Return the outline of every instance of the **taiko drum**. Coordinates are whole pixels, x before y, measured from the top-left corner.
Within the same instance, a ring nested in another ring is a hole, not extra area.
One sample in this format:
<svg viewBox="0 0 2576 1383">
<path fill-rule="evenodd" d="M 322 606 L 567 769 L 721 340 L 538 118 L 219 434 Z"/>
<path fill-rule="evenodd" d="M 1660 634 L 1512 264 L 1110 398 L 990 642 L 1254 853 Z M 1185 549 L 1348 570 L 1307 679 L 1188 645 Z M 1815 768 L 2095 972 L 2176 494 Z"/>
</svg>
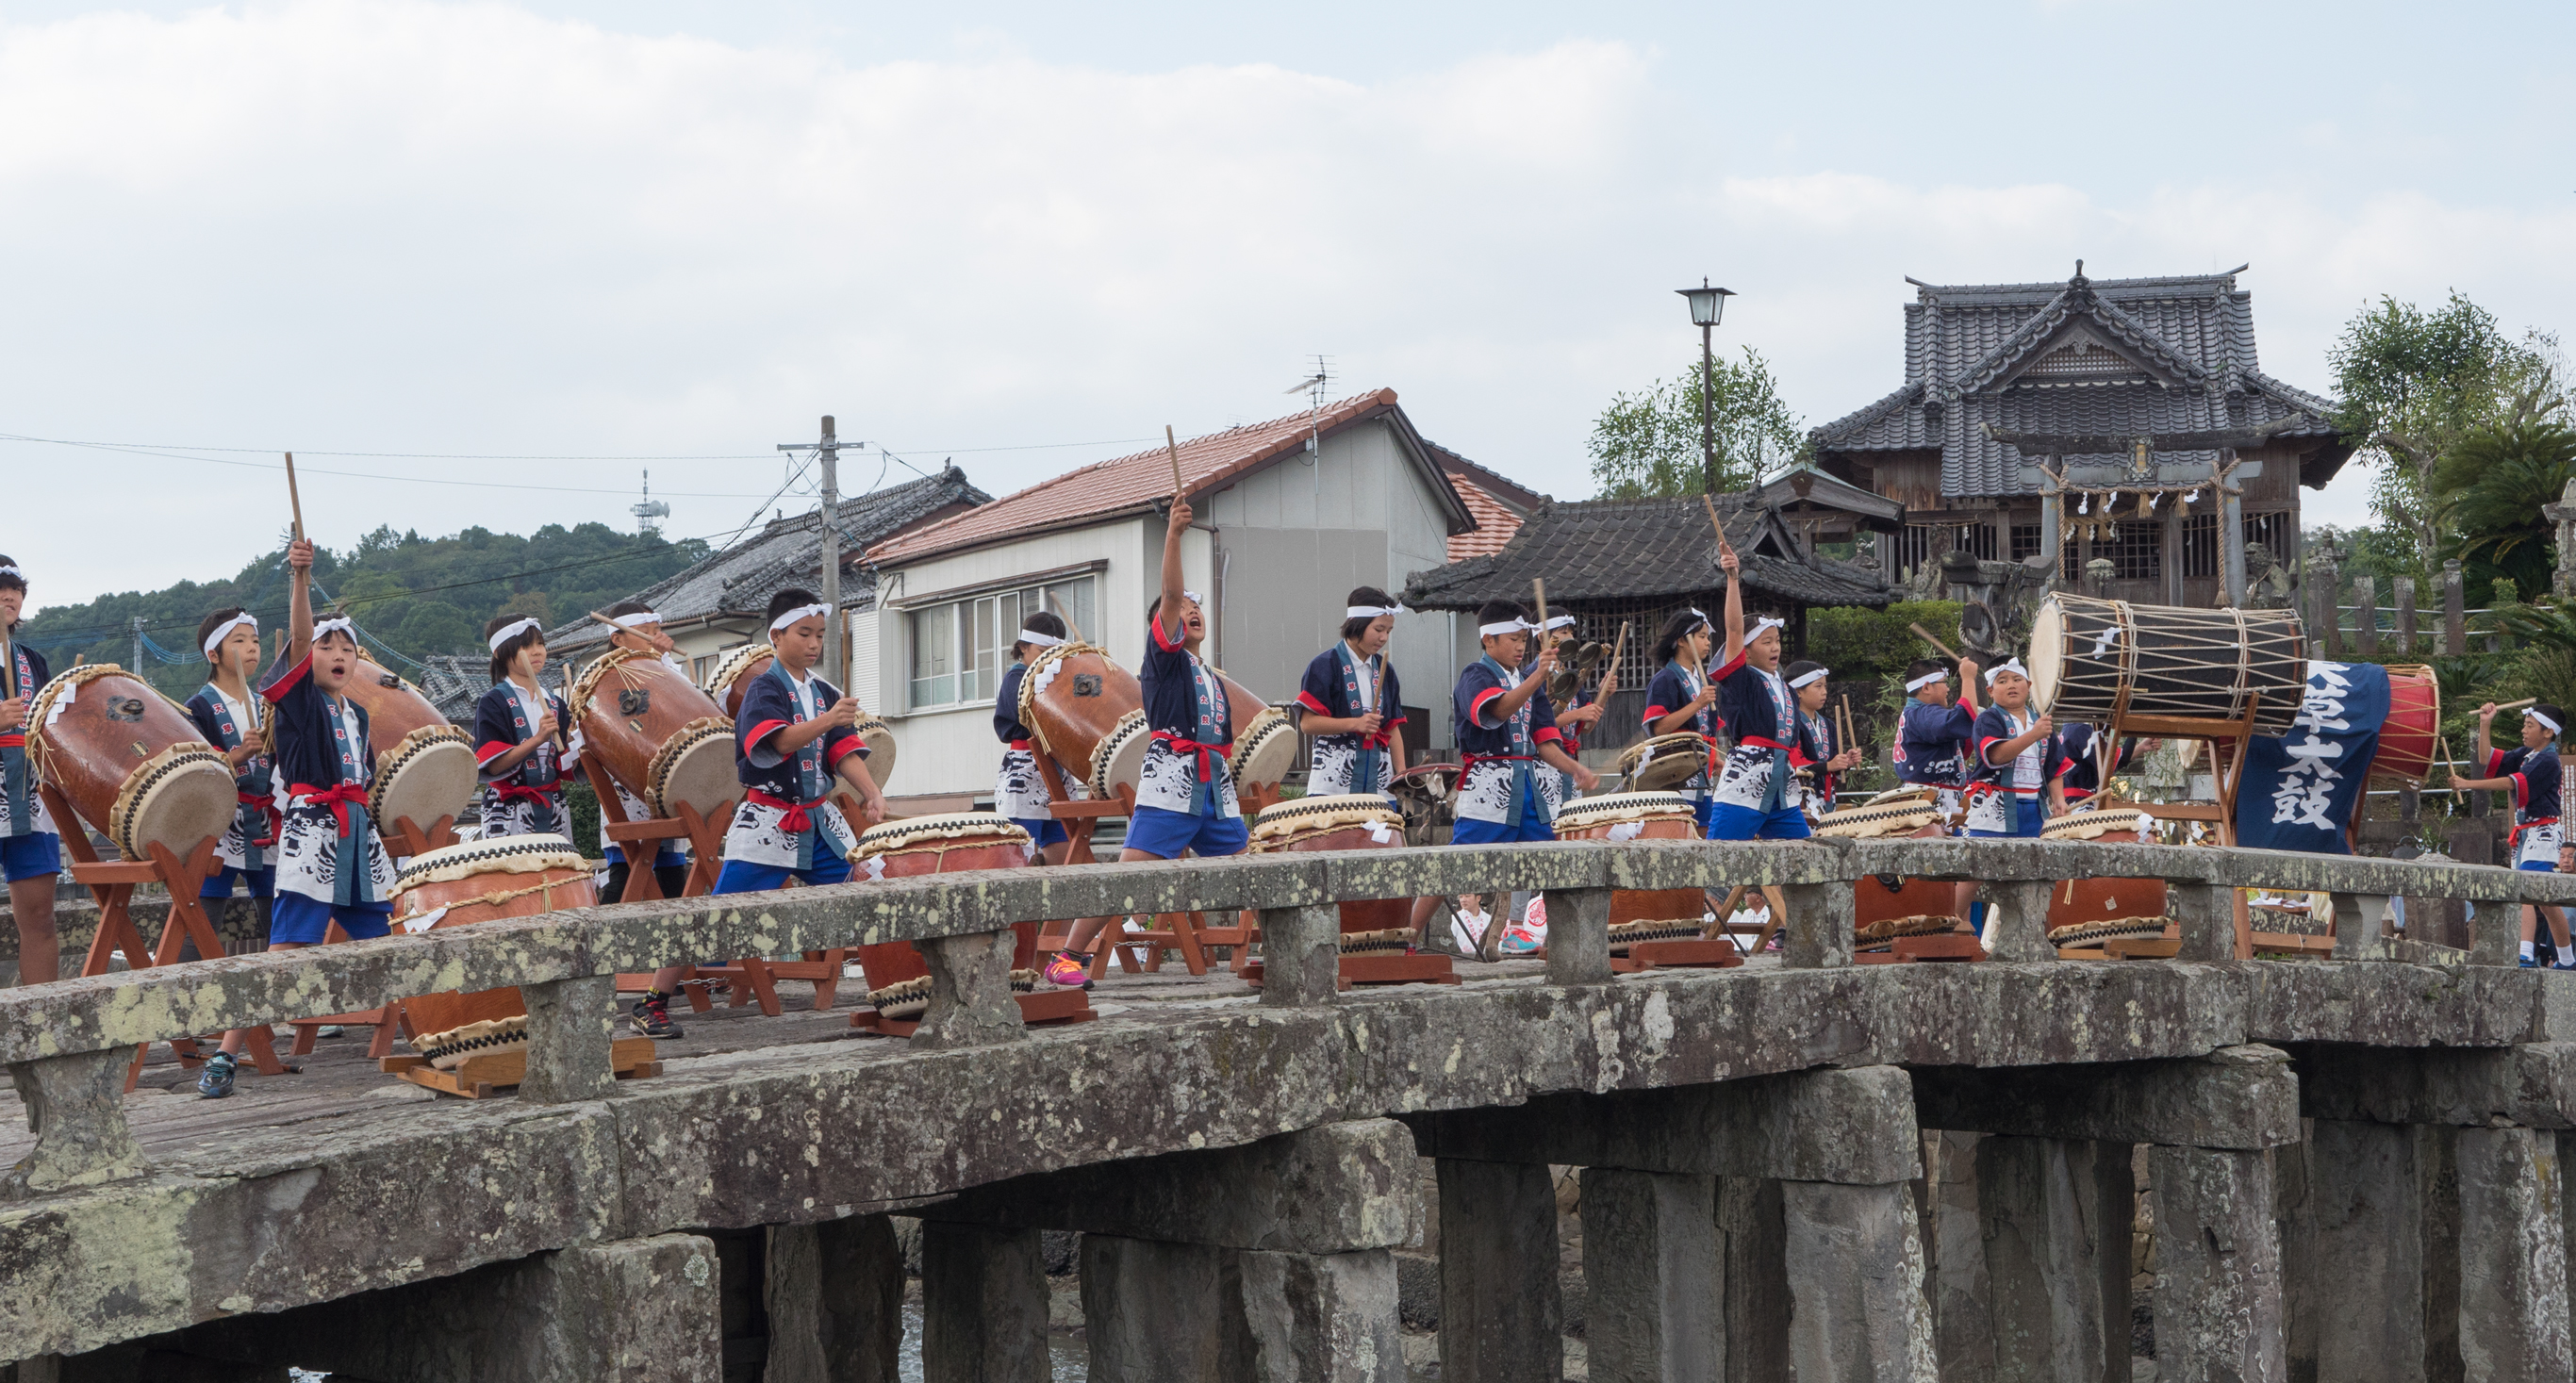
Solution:
<svg viewBox="0 0 2576 1383">
<path fill-rule="evenodd" d="M 1036 736 L 1036 748 L 1053 758 L 1064 771 L 1083 782 L 1097 798 L 1109 798 L 1116 784 L 1137 785 L 1148 737 L 1139 679 L 1109 659 L 1103 651 L 1087 644 L 1070 643 L 1043 650 L 1032 658 L 1019 686 L 1018 717 Z"/>
<path fill-rule="evenodd" d="M 2421 785 L 2439 758 L 2440 690 L 2432 667 L 2418 665 L 2392 665 L 2386 668 L 2390 685 L 2390 704 L 2370 770 L 2371 778 Z"/>
<path fill-rule="evenodd" d="M 775 659 L 774 648 L 765 642 L 738 647 L 722 655 L 707 681 L 705 690 L 720 706 L 729 728 L 753 679 L 766 672 Z M 885 788 L 895 769 L 898 747 L 889 727 L 880 719 L 862 710 L 853 730 L 869 753 L 865 762 L 871 779 L 881 789 Z"/>
<path fill-rule="evenodd" d="M 433 850 L 414 858 L 398 879 L 393 892 L 396 930 L 413 932 L 539 915 L 552 910 L 592 906 L 597 900 L 588 863 L 568 839 L 558 835 L 538 834 L 469 842 Z M 524 1000 L 517 987 L 472 992 L 448 991 L 404 1000 L 404 1017 L 414 1036 L 445 1033 L 470 1024 L 526 1015 Z"/>
<path fill-rule="evenodd" d="M 1259 813 L 1251 828 L 1249 850 L 1259 853 L 1294 853 L 1388 849 L 1406 844 L 1402 813 L 1387 797 L 1379 794 L 1343 794 L 1302 798 L 1273 805 Z M 1401 898 L 1341 902 L 1339 929 L 1344 933 L 1379 932 L 1410 927 L 1412 902 Z"/>
<path fill-rule="evenodd" d="M 978 870 L 1026 868 L 1032 860 L 1030 836 L 1014 822 L 997 814 L 970 812 L 908 818 L 886 822 L 863 833 L 850 857 L 853 881 L 869 878 L 894 879 Z M 856 948 L 867 986 L 871 995 L 930 973 L 919 948 L 909 941 Z M 1034 921 L 1014 924 L 1015 941 L 1011 968 L 1018 972 L 1035 966 L 1038 926 Z"/>
<path fill-rule="evenodd" d="M 38 776 L 55 787 L 84 821 L 103 830 L 129 859 L 144 860 L 155 843 L 183 856 L 208 837 L 220 835 L 235 818 L 236 800 L 233 773 L 225 757 L 206 743 L 192 718 L 162 695 L 112 663 L 71 667 L 50 680 L 30 704 L 24 724 Z M 75 823 L 56 823 L 58 829 L 77 830 Z"/>
<path fill-rule="evenodd" d="M 1690 800 L 1675 792 L 1646 791 L 1617 793 L 1579 799 L 1564 806 L 1557 815 L 1554 829 L 1559 840 L 1694 840 L 1702 835 Z M 1672 890 L 1615 890 L 1609 919 L 1612 925 L 1643 921 L 1675 921 L 1704 917 L 1708 907 L 1703 891 L 1696 889 Z"/>
<path fill-rule="evenodd" d="M 734 761 L 733 723 L 712 698 L 657 658 L 618 648 L 592 663 L 575 683 L 571 700 L 582 731 L 586 753 L 594 754 L 612 778 L 660 817 L 674 817 L 683 803 L 707 817 L 740 796 Z"/>
</svg>

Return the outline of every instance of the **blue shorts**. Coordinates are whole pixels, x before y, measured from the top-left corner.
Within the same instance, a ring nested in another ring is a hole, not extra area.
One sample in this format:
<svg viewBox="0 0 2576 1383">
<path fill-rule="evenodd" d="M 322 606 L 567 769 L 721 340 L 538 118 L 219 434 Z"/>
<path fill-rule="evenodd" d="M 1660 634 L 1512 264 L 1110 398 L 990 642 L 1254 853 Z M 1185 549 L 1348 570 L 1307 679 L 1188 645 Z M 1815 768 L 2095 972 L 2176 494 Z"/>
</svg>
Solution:
<svg viewBox="0 0 2576 1383">
<path fill-rule="evenodd" d="M 1199 816 L 1148 806 L 1139 806 L 1131 819 L 1121 848 L 1138 850 L 1165 859 L 1179 858 L 1184 851 L 1193 850 L 1202 857 L 1220 857 L 1242 853 L 1248 844 L 1248 825 L 1242 817 Z"/>
<path fill-rule="evenodd" d="M 660 844 L 654 868 L 685 866 L 689 863 L 688 854 L 673 841 L 665 841 Z M 603 859 L 605 863 L 613 865 L 626 861 L 623 850 L 614 844 L 603 848 Z"/>
<path fill-rule="evenodd" d="M 1802 809 L 1788 807 L 1766 814 L 1755 809 L 1736 805 L 1711 803 L 1707 839 L 1733 841 L 1803 839 L 1811 836 L 1811 830 Z"/>
<path fill-rule="evenodd" d="M 38 832 L 0 840 L 0 876 L 12 883 L 25 879 L 61 873 L 59 836 L 52 833 Z"/>
<path fill-rule="evenodd" d="M 1551 819 L 1538 795 L 1535 774 L 1522 789 L 1518 825 L 1457 817 L 1454 823 L 1451 844 L 1471 845 L 1551 841 L 1555 839 Z"/>
<path fill-rule="evenodd" d="M 2525 861 L 2517 863 L 2515 867 L 2518 871 L 2557 873 L 2557 867 L 2554 862 L 2542 861 Z"/>
<path fill-rule="evenodd" d="M 799 870 L 785 866 L 763 865 L 737 860 L 725 860 L 713 890 L 714 894 L 762 892 L 783 888 L 791 876 L 808 885 L 838 884 L 849 880 L 851 868 L 847 860 L 824 855 L 812 869 Z"/>
<path fill-rule="evenodd" d="M 2043 804 L 2035 798 L 2016 799 L 2015 829 L 2010 831 L 1967 830 L 1964 835 L 1975 838 L 2036 838 L 2041 836 L 2045 820 Z"/>
<path fill-rule="evenodd" d="M 200 889 L 200 898 L 227 898 L 232 896 L 234 883 L 237 877 L 247 884 L 249 895 L 256 899 L 269 899 L 274 895 L 275 865 L 255 870 L 248 870 L 226 865 L 205 880 Z"/>
<path fill-rule="evenodd" d="M 390 933 L 391 902 L 336 906 L 325 904 L 306 895 L 291 891 L 280 891 L 274 897 L 269 944 L 320 944 L 326 940 L 328 924 L 336 921 L 351 940 L 381 937 Z"/>
<path fill-rule="evenodd" d="M 1067 830 L 1062 822 L 1051 818 L 1012 818 L 1015 824 L 1027 831 L 1034 843 L 1041 849 L 1070 840 Z"/>
</svg>

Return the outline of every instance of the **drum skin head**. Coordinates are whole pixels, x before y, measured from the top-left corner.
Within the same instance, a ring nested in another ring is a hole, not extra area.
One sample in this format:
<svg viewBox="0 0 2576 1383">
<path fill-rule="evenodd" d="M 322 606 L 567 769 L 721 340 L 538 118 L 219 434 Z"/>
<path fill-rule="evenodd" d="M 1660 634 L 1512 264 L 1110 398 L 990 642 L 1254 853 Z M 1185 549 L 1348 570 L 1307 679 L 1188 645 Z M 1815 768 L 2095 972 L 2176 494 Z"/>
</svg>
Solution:
<svg viewBox="0 0 2576 1383">
<path fill-rule="evenodd" d="M 2036 714 L 2047 714 L 2055 702 L 2065 659 L 2065 621 L 2062 607 L 2052 600 L 2042 604 L 2034 616 L 2028 665 L 2031 670 L 2030 706 Z"/>
<path fill-rule="evenodd" d="M 890 731 L 881 721 L 861 720 L 856 730 L 868 753 L 865 763 L 871 779 L 881 791 L 886 790 L 897 764 L 898 744 Z"/>
<path fill-rule="evenodd" d="M 1142 765 L 1151 736 L 1145 728 L 1141 713 L 1134 713 L 1133 721 L 1121 725 L 1105 770 L 1090 786 L 1095 795 L 1105 800 L 1113 796 L 1115 787 L 1123 783 L 1132 789 L 1140 785 Z"/>
<path fill-rule="evenodd" d="M 378 795 L 385 826 L 406 817 L 426 830 L 440 818 L 457 816 L 472 799 L 478 783 L 478 765 L 471 748 L 463 739 L 435 743 L 408 760 L 382 786 Z"/>
<path fill-rule="evenodd" d="M 1262 718 L 1258 719 L 1235 767 L 1236 783 L 1277 783 L 1295 767 L 1300 738 L 1286 718 L 1274 711 L 1265 711 Z"/>
<path fill-rule="evenodd" d="M 734 758 L 735 741 L 731 735 L 709 737 L 681 751 L 662 790 L 663 810 L 674 816 L 679 803 L 686 803 L 704 815 L 741 796 Z"/>
<path fill-rule="evenodd" d="M 135 804 L 115 843 L 132 859 L 149 859 L 148 847 L 157 842 L 181 857 L 205 838 L 222 834 L 233 820 L 237 807 L 232 771 L 221 758 L 209 756 L 180 763 L 151 783 Z"/>
<path fill-rule="evenodd" d="M 1705 740 L 1687 732 L 1682 734 L 1657 736 L 1633 746 L 1623 757 L 1623 768 L 1628 772 L 1630 790 L 1651 791 L 1674 787 L 1687 782 L 1707 766 L 1709 749 Z"/>
</svg>

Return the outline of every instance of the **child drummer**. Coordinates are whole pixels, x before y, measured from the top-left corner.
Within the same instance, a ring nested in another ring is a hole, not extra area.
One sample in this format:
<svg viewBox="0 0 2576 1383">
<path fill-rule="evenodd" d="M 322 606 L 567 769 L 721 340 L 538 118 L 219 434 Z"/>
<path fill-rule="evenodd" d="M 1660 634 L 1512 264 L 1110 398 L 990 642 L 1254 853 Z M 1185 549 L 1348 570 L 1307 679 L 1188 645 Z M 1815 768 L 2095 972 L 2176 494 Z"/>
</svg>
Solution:
<svg viewBox="0 0 2576 1383">
<path fill-rule="evenodd" d="M 289 545 L 290 591 L 289 641 L 282 673 L 261 692 L 268 705 L 274 774 L 285 782 L 269 943 L 272 952 L 321 944 L 334 923 L 352 940 L 388 934 L 395 873 L 368 806 L 372 767 L 366 710 L 344 695 L 360 655 L 353 622 L 342 616 L 314 622 L 308 591 L 314 548 L 299 539 Z M 200 1096 L 217 1099 L 232 1092 L 235 1056 L 244 1034 L 234 1030 L 200 1075 Z"/>
<path fill-rule="evenodd" d="M 237 878 L 255 902 L 265 934 L 272 909 L 280 815 L 272 799 L 272 769 L 265 702 L 250 688 L 262 654 L 257 617 L 235 606 L 210 613 L 201 623 L 198 640 L 211 669 L 209 679 L 184 705 L 207 742 L 224 752 L 236 776 L 237 807 L 234 819 L 217 844 L 218 872 L 202 883 L 201 898 L 229 899 Z M 192 940 L 182 950 L 181 959 L 194 959 Z"/>
<path fill-rule="evenodd" d="M 1195 514 L 1185 498 L 1176 493 L 1171 502 L 1162 557 L 1160 592 L 1148 608 L 1150 638 L 1140 679 L 1150 735 L 1121 862 L 1235 855 L 1247 848 L 1248 836 L 1226 759 L 1231 750 L 1230 709 L 1223 686 L 1198 655 L 1208 628 L 1199 595 L 1185 588 L 1180 543 Z M 1108 918 L 1082 919 L 1044 972 L 1050 985 L 1087 986 L 1091 949 Z"/>
<path fill-rule="evenodd" d="M 884 798 L 864 765 L 868 751 L 855 732 L 859 704 L 811 671 L 821 659 L 829 608 L 807 591 L 790 587 L 771 596 L 768 627 L 776 658 L 748 687 L 736 717 L 737 775 L 747 794 L 727 831 L 723 868 L 714 892 L 726 894 L 779 889 L 791 875 L 805 884 L 838 884 L 849 877 L 848 855 L 857 838 L 831 796 L 835 777 L 859 795 L 863 820 L 872 826 L 885 820 Z"/>
<path fill-rule="evenodd" d="M 1037 762 L 1033 732 L 1019 720 L 1019 699 L 1031 660 L 1049 648 L 1065 645 L 1068 627 L 1061 617 L 1047 610 L 1026 615 L 1012 647 L 1013 663 L 1002 676 L 993 714 L 994 731 L 1004 747 L 995 788 L 996 810 L 1025 829 L 1047 863 L 1060 865 L 1071 851 L 1068 828 L 1052 815 L 1053 800 Z M 1067 788 L 1079 791 L 1077 783 L 1067 779 Z"/>
<path fill-rule="evenodd" d="M 2568 722 L 2567 713 L 2555 704 L 2537 703 L 2524 710 L 2519 745 L 2506 751 L 2491 746 L 2491 726 L 2499 708 L 2491 702 L 2479 708 L 2475 754 L 2486 766 L 2487 777 L 2455 781 L 2456 789 L 2510 791 L 2515 801 L 2515 826 L 2509 841 L 2516 871 L 2551 872 L 2558 870 L 2564 832 L 2560 821 L 2562 774 L 2556 744 Z M 2522 911 L 2519 964 L 2525 968 L 2536 967 L 2534 935 L 2539 914 L 2547 915 L 2557 956 L 2554 968 L 2576 969 L 2576 947 L 2571 947 L 2567 915 L 2561 907 L 2525 905 Z"/>
<path fill-rule="evenodd" d="M 1494 844 L 1554 840 L 1553 821 L 1560 797 L 1558 773 L 1572 779 L 1580 792 L 1595 790 L 1599 776 L 1565 753 L 1544 683 L 1556 663 L 1553 649 L 1532 650 L 1534 627 L 1522 605 L 1495 599 L 1478 608 L 1477 619 L 1482 657 L 1462 671 L 1453 694 L 1453 712 L 1463 771 L 1456 793 L 1454 845 Z M 1420 946 L 1428 909 L 1417 906 L 1414 945 Z M 1537 772 L 1542 764 L 1556 773 Z"/>
<path fill-rule="evenodd" d="M 1797 705 L 1798 743 L 1791 756 L 1793 767 L 1811 769 L 1813 777 L 1808 793 L 1816 816 L 1834 809 L 1837 775 L 1858 765 L 1862 756 L 1858 749 L 1843 747 L 1835 724 L 1823 713 L 1829 694 L 1826 668 L 1819 662 L 1804 659 L 1787 667 L 1781 674 Z"/>
<path fill-rule="evenodd" d="M 1606 669 L 1596 687 L 1584 687 L 1578 682 L 1566 705 L 1558 708 L 1555 720 L 1564 752 L 1579 761 L 1582 751 L 1582 735 L 1600 720 L 1606 709 L 1606 700 L 1617 691 L 1616 668 Z M 1577 618 L 1565 607 L 1551 604 L 1538 634 L 1544 647 L 1558 650 L 1576 643 Z M 1563 782 L 1561 790 L 1572 785 Z"/>
<path fill-rule="evenodd" d="M 1727 573 L 1725 661 L 1712 678 L 1723 698 L 1723 717 L 1735 734 L 1713 791 L 1708 839 L 1741 841 L 1805 839 L 1811 834 L 1805 815 L 1792 798 L 1791 757 L 1800 735 L 1796 701 L 1779 670 L 1783 656 L 1782 621 L 1765 617 L 1746 631 L 1738 556 L 1731 548 L 1720 551 L 1720 566 Z"/>
<path fill-rule="evenodd" d="M 1691 802 L 1701 837 L 1709 833 L 1712 777 L 1706 765 L 1714 764 L 1716 738 L 1724 727 L 1717 710 L 1720 691 L 1706 676 L 1714 640 L 1712 625 L 1704 612 L 1692 607 L 1669 618 L 1652 646 L 1651 659 L 1659 668 L 1647 684 L 1642 724 L 1648 737 L 1689 733 L 1699 735 L 1710 747 L 1701 757 L 1704 767 L 1673 789 Z"/>
<path fill-rule="evenodd" d="M 570 716 L 561 699 L 543 688 L 539 680 L 548 660 L 540 621 L 504 615 L 489 622 L 486 631 L 492 685 L 478 702 L 474 732 L 480 779 L 481 836 L 486 839 L 529 834 L 568 834 L 570 823 L 564 800 L 563 774 L 574 765 L 568 742 Z"/>
<path fill-rule="evenodd" d="M 2047 817 L 2064 814 L 2063 777 L 2069 764 L 2050 715 L 2031 713 L 2028 706 L 2030 681 L 2018 659 L 2009 659 L 1983 673 L 1991 701 L 1975 718 L 1970 784 L 1965 791 L 1966 836 L 1989 838 L 2039 838 Z"/>
<path fill-rule="evenodd" d="M 1385 651 L 1400 607 L 1382 589 L 1363 586 L 1349 592 L 1340 641 L 1316 656 L 1307 667 L 1293 708 L 1301 733 L 1314 737 L 1307 784 L 1310 796 L 1387 792 L 1394 779 L 1406 770 L 1405 749 L 1398 727 L 1405 722 L 1399 680 Z"/>
<path fill-rule="evenodd" d="M 0 875 L 5 877 L 19 937 L 19 985 L 46 983 L 58 978 L 59 946 L 54 917 L 56 884 L 60 869 L 59 838 L 38 791 L 38 781 L 28 753 L 26 717 L 36 696 L 50 679 L 50 667 L 41 653 L 15 638 L 29 586 L 22 570 L 8 556 L 0 556 Z"/>
<path fill-rule="evenodd" d="M 655 658 L 685 680 L 688 676 L 687 662 L 678 655 L 675 642 L 663 631 L 661 617 L 647 603 L 629 600 L 613 605 L 604 613 L 611 629 L 610 646 Z M 662 896 L 676 898 L 686 893 L 690 860 L 683 842 L 675 838 L 659 842 L 652 870 Z M 614 902 L 622 898 L 631 868 L 622 847 L 608 839 L 603 816 L 600 843 L 609 872 L 601 900 Z M 648 820 L 655 814 L 622 783 L 609 779 L 628 821 Z M 576 727 L 570 742 L 570 761 L 579 762 L 583 738 Z"/>
</svg>

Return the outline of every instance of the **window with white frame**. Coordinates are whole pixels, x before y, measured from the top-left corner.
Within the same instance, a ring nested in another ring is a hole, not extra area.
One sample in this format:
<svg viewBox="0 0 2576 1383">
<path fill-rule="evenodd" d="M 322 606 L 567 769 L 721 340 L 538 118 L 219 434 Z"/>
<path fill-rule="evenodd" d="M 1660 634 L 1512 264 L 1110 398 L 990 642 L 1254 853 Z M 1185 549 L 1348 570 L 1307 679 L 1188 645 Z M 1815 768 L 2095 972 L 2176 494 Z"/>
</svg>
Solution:
<svg viewBox="0 0 2576 1383">
<path fill-rule="evenodd" d="M 915 710 L 988 702 L 999 693 L 1001 676 L 1011 666 L 1011 648 L 1026 616 L 1048 609 L 1070 620 L 1077 630 L 1094 628 L 1094 578 L 1086 575 L 1044 585 L 1001 591 L 909 611 L 911 660 L 908 706 Z"/>
</svg>

